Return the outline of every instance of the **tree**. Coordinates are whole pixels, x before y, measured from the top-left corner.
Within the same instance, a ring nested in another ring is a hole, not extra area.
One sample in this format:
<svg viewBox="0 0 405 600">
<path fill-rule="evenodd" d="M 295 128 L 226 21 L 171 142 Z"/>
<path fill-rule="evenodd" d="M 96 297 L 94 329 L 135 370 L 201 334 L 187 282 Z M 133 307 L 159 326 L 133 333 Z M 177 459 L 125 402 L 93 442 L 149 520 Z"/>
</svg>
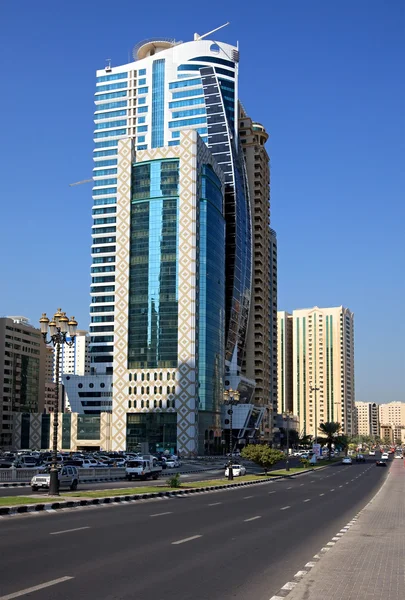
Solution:
<svg viewBox="0 0 405 600">
<path fill-rule="evenodd" d="M 302 435 L 299 440 L 299 445 L 304 447 L 305 448 L 312 445 L 312 436 L 310 435 Z"/>
<path fill-rule="evenodd" d="M 341 424 L 337 422 L 326 422 L 321 424 L 319 427 L 319 431 L 323 433 L 326 437 L 326 442 L 328 447 L 329 459 L 331 452 L 332 448 L 332 444 L 335 442 L 335 438 L 340 434 L 341 430 Z"/>
<path fill-rule="evenodd" d="M 284 459 L 284 454 L 278 450 L 272 449 L 266 445 L 253 444 L 247 446 L 242 450 L 241 455 L 244 458 L 250 460 L 255 463 L 264 468 L 266 474 L 267 476 L 268 469 L 276 463 Z"/>
<path fill-rule="evenodd" d="M 348 440 L 348 436 L 347 436 L 343 434 L 340 435 L 335 437 L 335 446 L 341 447 L 343 451 L 344 449 L 345 454 L 347 454 L 347 450 L 350 445 Z"/>
</svg>

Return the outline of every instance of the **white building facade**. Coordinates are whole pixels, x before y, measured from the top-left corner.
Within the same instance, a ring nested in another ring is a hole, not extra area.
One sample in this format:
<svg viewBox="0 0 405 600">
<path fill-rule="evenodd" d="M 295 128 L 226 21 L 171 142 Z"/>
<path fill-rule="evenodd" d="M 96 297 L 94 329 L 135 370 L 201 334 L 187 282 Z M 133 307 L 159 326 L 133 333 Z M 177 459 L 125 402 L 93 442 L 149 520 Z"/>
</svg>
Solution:
<svg viewBox="0 0 405 600">
<path fill-rule="evenodd" d="M 356 425 L 357 429 L 356 433 L 359 435 L 370 436 L 380 436 L 379 413 L 379 405 L 375 403 L 355 401 L 356 417 Z"/>
</svg>

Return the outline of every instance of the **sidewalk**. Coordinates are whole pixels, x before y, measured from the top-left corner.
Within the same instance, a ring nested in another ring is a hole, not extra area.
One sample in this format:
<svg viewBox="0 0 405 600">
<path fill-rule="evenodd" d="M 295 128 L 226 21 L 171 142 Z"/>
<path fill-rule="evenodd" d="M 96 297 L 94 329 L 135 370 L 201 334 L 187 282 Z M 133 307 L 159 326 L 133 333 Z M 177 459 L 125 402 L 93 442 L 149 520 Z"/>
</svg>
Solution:
<svg viewBox="0 0 405 600">
<path fill-rule="evenodd" d="M 357 520 L 351 527 L 299 582 L 287 596 L 288 600 L 404 600 L 405 596 L 405 460 L 393 460 L 385 483 L 375 497 L 361 512 Z"/>
</svg>

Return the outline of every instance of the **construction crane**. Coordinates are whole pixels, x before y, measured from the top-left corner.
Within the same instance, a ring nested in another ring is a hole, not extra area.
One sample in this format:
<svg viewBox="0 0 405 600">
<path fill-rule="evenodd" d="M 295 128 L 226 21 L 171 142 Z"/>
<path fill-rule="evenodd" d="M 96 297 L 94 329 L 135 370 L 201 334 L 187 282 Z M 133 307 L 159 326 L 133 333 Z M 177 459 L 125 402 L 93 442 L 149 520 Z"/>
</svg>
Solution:
<svg viewBox="0 0 405 600">
<path fill-rule="evenodd" d="M 91 179 L 82 180 L 77 182 L 71 183 L 70 182 L 69 187 L 71 187 L 83 184 L 89 183 L 93 181 L 92 177 Z"/>
</svg>

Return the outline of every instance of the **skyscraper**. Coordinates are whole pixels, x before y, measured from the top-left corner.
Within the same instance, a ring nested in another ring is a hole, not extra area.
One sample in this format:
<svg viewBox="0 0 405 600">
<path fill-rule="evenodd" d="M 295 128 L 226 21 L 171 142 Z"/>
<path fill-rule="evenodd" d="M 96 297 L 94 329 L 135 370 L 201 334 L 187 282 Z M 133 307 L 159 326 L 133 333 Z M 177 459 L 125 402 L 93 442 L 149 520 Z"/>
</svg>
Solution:
<svg viewBox="0 0 405 600">
<path fill-rule="evenodd" d="M 185 454 L 218 449 L 221 441 L 220 412 L 224 386 L 240 390 L 242 403 L 254 400 L 255 381 L 245 373 L 244 364 L 251 296 L 252 264 L 251 184 L 239 136 L 238 47 L 206 40 L 196 34 L 193 42 L 182 43 L 167 39 L 147 40 L 134 47 L 134 61 L 118 67 L 108 66 L 97 72 L 95 126 L 91 308 L 91 375 L 94 379 L 80 392 L 88 403 L 101 385 L 108 390 L 113 382 L 113 447 L 119 450 L 149 440 L 152 449 L 163 438 Z M 268 134 L 257 125 L 256 153 L 260 153 L 264 218 L 263 230 L 269 240 L 266 252 L 266 282 L 271 280 L 275 243 L 268 234 L 268 156 L 263 146 Z M 260 404 L 277 402 L 276 377 L 271 385 L 267 354 L 271 363 L 271 323 L 266 323 L 266 389 L 261 381 Z M 273 288 L 265 300 L 272 317 L 276 292 Z M 192 237 L 192 250 L 187 250 L 186 234 Z"/>
<path fill-rule="evenodd" d="M 293 311 L 293 332 L 294 414 L 298 415 L 301 433 L 316 437 L 319 433 L 319 425 L 323 422 L 334 421 L 340 423 L 344 432 L 348 434 L 355 434 L 354 351 L 354 315 L 348 309 L 341 306 L 332 308 L 314 308 Z"/>
</svg>

